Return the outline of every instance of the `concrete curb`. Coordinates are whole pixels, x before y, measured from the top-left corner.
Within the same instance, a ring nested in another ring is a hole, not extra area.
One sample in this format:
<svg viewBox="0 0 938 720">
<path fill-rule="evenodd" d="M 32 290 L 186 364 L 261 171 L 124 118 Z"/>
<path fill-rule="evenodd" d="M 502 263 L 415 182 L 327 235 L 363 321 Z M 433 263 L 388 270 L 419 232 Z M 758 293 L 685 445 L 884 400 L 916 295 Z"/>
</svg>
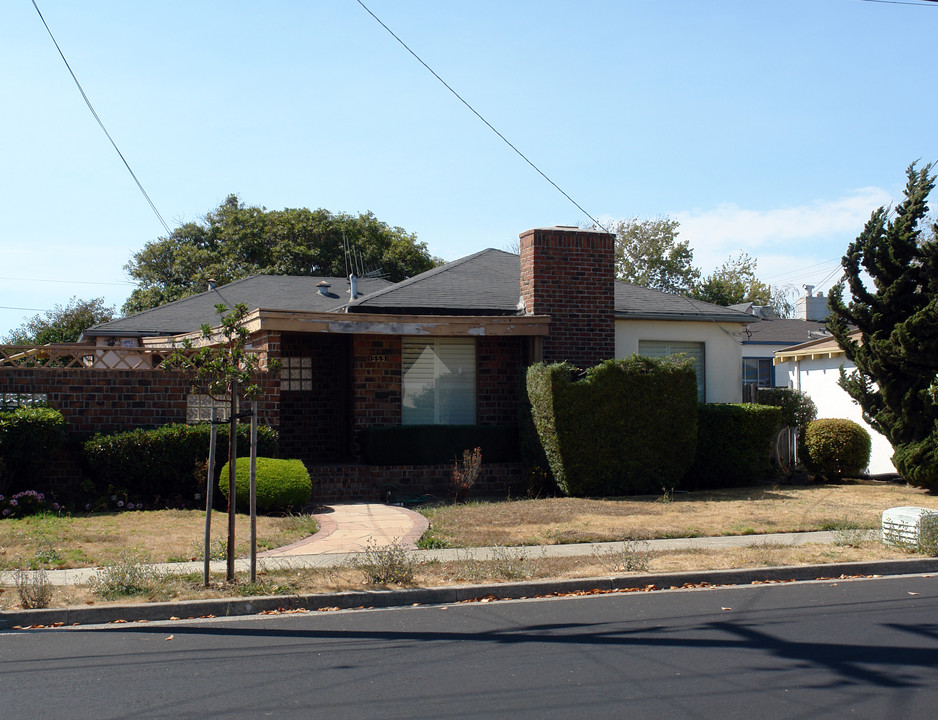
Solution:
<svg viewBox="0 0 938 720">
<path fill-rule="evenodd" d="M 278 596 L 200 600 L 163 603 L 133 604 L 0 612 L 0 629 L 78 625 L 242 616 L 281 610 L 304 610 L 308 611 L 446 604 L 486 599 L 518 599 L 595 590 L 601 592 L 653 589 L 674 589 L 704 585 L 745 585 L 764 582 L 827 580 L 858 576 L 880 576 L 938 573 L 938 558 L 800 566 L 785 566 L 726 570 L 694 571 L 666 574 L 642 574 L 604 577 L 391 590 L 361 591 L 295 596 Z"/>
</svg>

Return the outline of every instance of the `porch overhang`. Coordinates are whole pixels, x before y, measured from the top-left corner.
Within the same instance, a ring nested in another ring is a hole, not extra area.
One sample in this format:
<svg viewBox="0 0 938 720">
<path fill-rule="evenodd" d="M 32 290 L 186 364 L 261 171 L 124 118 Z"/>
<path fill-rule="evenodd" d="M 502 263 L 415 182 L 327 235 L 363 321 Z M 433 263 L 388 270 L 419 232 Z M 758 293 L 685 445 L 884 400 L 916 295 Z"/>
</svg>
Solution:
<svg viewBox="0 0 938 720">
<path fill-rule="evenodd" d="M 373 313 L 300 312 L 277 310 L 255 309 L 244 320 L 243 327 L 252 334 L 264 331 L 307 333 L 469 337 L 503 336 L 542 337 L 549 335 L 549 316 L 490 316 L 392 315 Z M 220 328 L 213 328 L 213 336 L 209 339 L 203 338 L 201 331 L 168 337 L 143 339 L 146 347 L 177 345 L 187 340 L 197 347 L 220 342 L 223 338 Z"/>
</svg>

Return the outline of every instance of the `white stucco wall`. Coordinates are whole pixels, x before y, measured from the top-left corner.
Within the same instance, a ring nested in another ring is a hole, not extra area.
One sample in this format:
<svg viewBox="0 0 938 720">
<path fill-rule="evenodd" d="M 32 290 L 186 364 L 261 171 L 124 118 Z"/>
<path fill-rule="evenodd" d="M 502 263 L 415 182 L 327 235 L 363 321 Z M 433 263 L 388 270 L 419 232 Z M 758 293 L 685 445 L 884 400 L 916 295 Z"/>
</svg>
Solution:
<svg viewBox="0 0 938 720">
<path fill-rule="evenodd" d="M 742 323 L 728 323 L 677 321 L 631 320 L 615 320 L 615 358 L 626 358 L 638 352 L 639 341 L 651 340 L 662 341 L 698 342 L 705 344 L 706 402 L 737 403 L 742 400 L 741 377 L 741 351 Z"/>
<path fill-rule="evenodd" d="M 790 387 L 799 388 L 810 396 L 817 407 L 819 418 L 844 418 L 854 421 L 868 430 L 871 436 L 872 445 L 869 469 L 870 474 L 890 473 L 897 472 L 890 459 L 893 453 L 892 446 L 886 438 L 872 428 L 863 420 L 861 409 L 837 383 L 841 364 L 848 371 L 854 367 L 844 356 L 838 356 L 833 358 L 800 360 L 796 363 L 791 362 L 775 367 L 778 374 L 787 366 L 789 370 Z"/>
</svg>

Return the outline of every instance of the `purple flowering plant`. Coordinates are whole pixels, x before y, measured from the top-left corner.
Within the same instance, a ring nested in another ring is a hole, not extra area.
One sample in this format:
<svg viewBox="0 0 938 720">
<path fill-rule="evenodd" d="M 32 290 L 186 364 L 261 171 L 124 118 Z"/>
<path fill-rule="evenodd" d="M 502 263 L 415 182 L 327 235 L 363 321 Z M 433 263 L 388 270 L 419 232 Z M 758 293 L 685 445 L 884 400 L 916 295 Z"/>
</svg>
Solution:
<svg viewBox="0 0 938 720">
<path fill-rule="evenodd" d="M 32 490 L 26 490 L 7 497 L 0 495 L 0 517 L 6 518 L 21 517 L 48 511 L 57 512 L 61 509 L 58 503 L 53 502 L 43 493 Z"/>
</svg>

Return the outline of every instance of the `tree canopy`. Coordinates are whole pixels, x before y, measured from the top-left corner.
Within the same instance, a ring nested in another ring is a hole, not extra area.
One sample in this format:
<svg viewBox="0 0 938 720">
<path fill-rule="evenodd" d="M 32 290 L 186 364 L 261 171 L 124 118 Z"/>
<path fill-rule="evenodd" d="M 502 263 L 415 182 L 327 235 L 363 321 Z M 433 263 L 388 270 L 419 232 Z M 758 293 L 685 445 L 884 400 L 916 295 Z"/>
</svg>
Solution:
<svg viewBox="0 0 938 720">
<path fill-rule="evenodd" d="M 931 164 L 919 169 L 913 163 L 908 169 L 904 198 L 893 211 L 883 206 L 873 212 L 860 235 L 849 246 L 842 260 L 844 277 L 829 293 L 830 318 L 827 325 L 848 359 L 856 365 L 856 373 L 841 372 L 840 385 L 861 406 L 865 420 L 889 439 L 894 449 L 893 461 L 900 474 L 908 481 L 930 487 L 938 487 L 938 239 L 938 223 L 928 227 L 928 196 L 936 183 Z M 850 298 L 844 301 L 844 291 L 849 287 Z M 851 325 L 860 333 L 856 338 Z"/>
<path fill-rule="evenodd" d="M 700 272 L 693 264 L 693 252 L 686 241 L 677 240 L 679 222 L 665 217 L 652 220 L 634 218 L 618 221 L 611 229 L 615 236 L 615 272 L 618 279 L 631 283 L 672 293 L 689 293 L 700 277 Z"/>
<path fill-rule="evenodd" d="M 791 288 L 783 286 L 773 287 L 759 279 L 756 274 L 757 261 L 741 250 L 736 256 L 731 255 L 720 268 L 704 278 L 696 285 L 691 294 L 695 298 L 718 305 L 727 306 L 750 302 L 757 305 L 771 306 L 779 317 L 790 317 L 795 310 L 791 300 Z"/>
<path fill-rule="evenodd" d="M 155 307 L 205 290 L 210 278 L 222 284 L 256 274 L 346 276 L 346 242 L 353 252 L 357 263 L 367 271 L 378 270 L 391 281 L 399 281 L 434 267 L 438 261 L 430 255 L 425 244 L 417 241 L 415 235 L 380 221 L 371 213 L 355 215 L 331 213 L 325 209 L 311 210 L 305 208 L 276 210 L 246 205 L 233 193 L 217 208 L 206 215 L 202 221 L 185 223 L 169 235 L 147 243 L 125 266 L 126 272 L 139 284 L 122 308 L 127 314 Z"/>
<path fill-rule="evenodd" d="M 772 286 L 759 280 L 756 274 L 757 261 L 744 252 L 729 257 L 720 268 L 704 278 L 694 263 L 693 252 L 687 240 L 678 240 L 679 221 L 665 217 L 652 220 L 635 218 L 617 221 L 609 230 L 615 234 L 615 272 L 618 279 L 638 285 L 676 294 L 682 294 L 719 305 L 727 306 L 747 302 L 771 306 L 779 317 L 791 317 L 795 311 L 791 298 L 793 290 L 790 286 Z"/>
<path fill-rule="evenodd" d="M 40 345 L 52 343 L 76 342 L 84 330 L 97 324 L 111 320 L 115 314 L 114 308 L 105 306 L 103 297 L 84 300 L 74 297 L 65 306 L 57 305 L 43 315 L 37 314 L 18 328 L 13 330 L 3 339 L 5 343 L 17 345 Z"/>
</svg>

